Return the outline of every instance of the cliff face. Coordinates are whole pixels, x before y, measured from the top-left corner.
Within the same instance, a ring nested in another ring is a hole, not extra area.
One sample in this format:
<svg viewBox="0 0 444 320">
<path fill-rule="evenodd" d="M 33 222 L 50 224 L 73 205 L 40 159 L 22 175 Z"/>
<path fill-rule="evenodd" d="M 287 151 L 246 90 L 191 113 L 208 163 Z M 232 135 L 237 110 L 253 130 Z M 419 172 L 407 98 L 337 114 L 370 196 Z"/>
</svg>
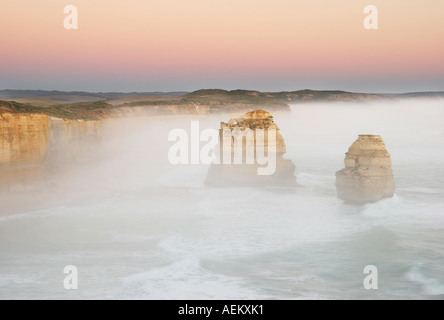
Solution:
<svg viewBox="0 0 444 320">
<path fill-rule="evenodd" d="M 47 115 L 37 114 L 22 114 L 0 113 L 0 166 L 7 166 L 28 165 L 38 163 L 45 157 L 47 151 L 49 139 L 49 123 Z"/>
<path fill-rule="evenodd" d="M 24 191 L 35 186 L 36 181 L 43 181 L 45 176 L 43 167 L 41 164 L 46 155 L 49 141 L 49 123 L 47 115 L 37 114 L 22 114 L 0 113 L 0 191 Z"/>
<path fill-rule="evenodd" d="M 79 155 L 87 151 L 91 151 L 95 144 L 99 143 L 101 139 L 102 121 L 68 120 L 51 117 L 40 114 L 20 114 L 0 113 L 0 166 L 3 167 L 31 166 L 41 164 L 44 160 L 56 158 L 58 160 L 77 159 Z"/>
<path fill-rule="evenodd" d="M 296 179 L 294 175 L 295 167 L 291 160 L 284 159 L 283 156 L 286 151 L 286 145 L 277 125 L 274 122 L 273 117 L 269 112 L 261 110 L 256 110 L 247 113 L 241 117 L 233 119 L 226 123 L 222 122 L 219 133 L 220 139 L 220 164 L 214 164 L 210 167 L 205 184 L 211 186 L 227 187 L 232 186 L 291 186 L 296 185 Z M 259 174 L 260 170 L 264 168 L 263 164 L 258 161 L 258 152 L 262 153 L 264 150 L 267 155 L 267 167 L 273 167 L 272 172 L 265 174 Z M 236 143 L 241 155 L 241 163 L 235 164 L 235 157 Z M 253 163 L 249 163 L 247 159 L 247 153 L 249 149 L 254 156 Z M 231 163 L 226 163 L 223 153 L 231 153 Z M 275 132 L 275 139 L 268 140 L 268 134 L 269 130 Z M 264 134 L 264 139 L 258 138 L 258 130 L 263 130 Z M 250 139 L 242 138 L 242 144 L 236 141 L 237 137 L 245 137 L 251 135 Z M 232 138 L 226 139 L 226 134 L 232 135 Z"/>
<path fill-rule="evenodd" d="M 137 117 L 160 116 L 178 115 L 197 114 L 210 114 L 210 108 L 209 106 L 189 104 L 167 104 L 169 105 L 149 106 L 142 106 L 122 107 L 116 108 L 112 114 L 112 117 L 116 118 L 121 117 Z"/>
<path fill-rule="evenodd" d="M 50 135 L 47 159 L 48 162 L 55 165 L 73 162 L 82 163 L 87 161 L 91 158 L 101 141 L 102 125 L 102 121 L 90 120 L 67 120 L 50 117 Z"/>
<path fill-rule="evenodd" d="M 0 114 L 0 190 L 7 191 L 24 191 L 40 187 L 44 184 L 49 170 L 58 165 L 68 164 L 72 162 L 83 162 L 89 159 L 96 149 L 100 139 L 102 125 L 101 121 L 66 120 L 47 116 L 42 114 L 14 114 L 6 112 Z"/>
<path fill-rule="evenodd" d="M 224 112 L 226 113 L 245 112 L 257 107 L 251 104 L 235 102 L 225 103 L 221 103 L 217 101 L 211 102 L 180 101 L 182 102 L 175 104 L 174 103 L 157 105 L 143 105 L 143 101 L 139 106 L 137 103 L 132 103 L 133 106 L 120 106 L 115 108 L 111 114 L 111 117 L 129 117 L 152 116 L 184 115 L 205 115 Z M 279 105 L 271 107 L 271 110 L 285 111 L 289 111 L 289 107 Z"/>
<path fill-rule="evenodd" d="M 284 92 L 275 92 L 265 93 L 266 96 L 282 101 L 293 103 L 318 102 L 332 101 L 332 102 L 336 101 L 359 102 L 388 99 L 390 97 L 376 94 L 355 93 L 351 92 L 339 91 L 329 91 L 307 90 L 298 90 L 300 91 Z"/>
<path fill-rule="evenodd" d="M 350 148 L 346 154 L 345 161 L 345 168 L 336 173 L 336 182 L 338 197 L 343 200 L 350 202 L 364 203 L 377 201 L 384 198 L 392 197 L 395 191 L 395 187 L 392 169 L 391 167 L 392 163 L 391 158 L 381 137 L 377 135 L 360 135 Z"/>
</svg>

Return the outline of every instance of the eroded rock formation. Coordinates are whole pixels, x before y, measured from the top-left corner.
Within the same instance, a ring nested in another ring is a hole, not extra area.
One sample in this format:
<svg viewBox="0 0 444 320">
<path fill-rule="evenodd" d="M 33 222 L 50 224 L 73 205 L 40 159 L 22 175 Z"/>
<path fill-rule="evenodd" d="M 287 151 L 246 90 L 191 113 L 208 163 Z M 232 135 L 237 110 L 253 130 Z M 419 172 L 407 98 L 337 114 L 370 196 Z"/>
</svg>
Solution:
<svg viewBox="0 0 444 320">
<path fill-rule="evenodd" d="M 255 134 L 253 140 L 250 141 L 254 143 L 252 147 L 256 149 L 261 144 L 265 148 L 269 148 L 272 146 L 277 148 L 273 151 L 281 155 L 286 153 L 286 146 L 283 138 L 279 131 L 278 127 L 274 122 L 273 116 L 269 112 L 262 110 L 255 110 L 245 114 L 243 117 L 231 119 L 228 123 L 221 122 L 220 137 L 223 137 L 224 130 L 228 130 L 242 136 L 248 128 Z M 264 138 L 263 142 L 256 138 L 256 130 L 259 129 L 264 130 Z M 276 133 L 276 137 L 275 141 L 268 141 L 268 130 L 274 130 Z M 223 146 L 233 149 L 235 142 L 233 138 L 230 145 L 223 144 Z M 247 141 L 244 142 L 244 147 L 248 147 L 245 144 Z"/>
<path fill-rule="evenodd" d="M 296 185 L 296 179 L 294 175 L 295 167 L 291 160 L 282 158 L 286 151 L 286 145 L 277 125 L 274 122 L 273 117 L 269 112 L 262 110 L 256 110 L 247 113 L 241 117 L 232 119 L 226 123 L 221 122 L 221 127 L 219 132 L 220 144 L 220 164 L 214 164 L 210 167 L 205 185 L 214 186 L 280 186 L 284 185 L 289 186 Z M 235 152 L 240 149 L 241 163 L 236 164 L 235 159 Z M 231 152 L 231 162 L 223 155 Z M 252 156 L 253 162 L 248 162 L 248 152 Z M 266 164 L 262 161 L 267 158 Z M 239 136 L 241 140 L 237 141 Z M 266 171 L 260 171 L 266 168 Z M 246 138 L 250 135 L 250 139 Z"/>
<path fill-rule="evenodd" d="M 391 167 L 392 163 L 391 158 L 381 137 L 377 135 L 360 135 L 358 139 L 353 143 L 346 154 L 345 161 L 345 168 L 336 173 L 336 185 L 339 198 L 348 202 L 363 203 L 376 201 L 393 196 L 395 191 L 395 187 L 392 169 Z"/>
</svg>

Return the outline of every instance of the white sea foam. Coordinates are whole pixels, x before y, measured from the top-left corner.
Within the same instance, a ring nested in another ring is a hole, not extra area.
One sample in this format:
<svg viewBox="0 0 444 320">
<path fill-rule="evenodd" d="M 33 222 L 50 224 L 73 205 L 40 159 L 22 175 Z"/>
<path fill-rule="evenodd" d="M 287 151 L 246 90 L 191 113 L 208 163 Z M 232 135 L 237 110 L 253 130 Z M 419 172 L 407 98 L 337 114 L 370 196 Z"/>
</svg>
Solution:
<svg viewBox="0 0 444 320">
<path fill-rule="evenodd" d="M 286 157 L 296 165 L 297 188 L 207 188 L 203 185 L 208 167 L 196 165 L 173 167 L 167 161 L 167 129 L 189 126 L 189 120 L 140 123 L 136 126 L 127 128 L 128 134 L 104 143 L 110 146 L 105 161 L 85 166 L 85 170 L 61 177 L 54 192 L 60 203 L 30 212 L 0 218 L 0 298 L 77 298 L 238 299 L 408 298 L 425 298 L 443 294 L 444 236 L 444 173 L 442 165 L 444 157 L 444 137 L 439 133 L 444 124 L 444 110 L 441 102 L 415 102 L 385 104 L 335 105 L 314 104 L 293 106 L 291 115 L 276 114 L 275 118 L 287 145 Z M 344 153 L 360 133 L 381 134 L 392 156 L 397 191 L 395 197 L 366 205 L 348 205 L 337 199 L 335 189 L 335 172 L 343 168 Z M 62 287 L 64 265 L 76 264 L 80 271 L 80 291 L 68 294 Z M 380 290 L 371 293 L 363 289 L 363 268 L 371 263 L 380 269 Z M 217 127 L 219 122 L 228 120 L 222 114 L 207 122 Z M 418 263 L 419 269 L 412 268 L 412 263 Z"/>
<path fill-rule="evenodd" d="M 264 299 L 271 298 L 271 296 L 263 294 L 257 289 L 245 287 L 242 278 L 231 277 L 220 274 L 213 273 L 203 268 L 197 260 L 190 259 L 179 260 L 162 267 L 149 271 L 132 275 L 123 279 L 124 287 L 131 291 L 134 296 L 141 299 L 247 299 L 251 298 L 258 299 Z"/>
<path fill-rule="evenodd" d="M 428 277 L 422 273 L 420 267 L 412 267 L 406 274 L 405 276 L 407 280 L 411 281 L 420 285 L 422 290 L 423 294 L 428 295 L 434 296 L 439 295 L 444 295 L 444 282 L 435 278 Z"/>
</svg>

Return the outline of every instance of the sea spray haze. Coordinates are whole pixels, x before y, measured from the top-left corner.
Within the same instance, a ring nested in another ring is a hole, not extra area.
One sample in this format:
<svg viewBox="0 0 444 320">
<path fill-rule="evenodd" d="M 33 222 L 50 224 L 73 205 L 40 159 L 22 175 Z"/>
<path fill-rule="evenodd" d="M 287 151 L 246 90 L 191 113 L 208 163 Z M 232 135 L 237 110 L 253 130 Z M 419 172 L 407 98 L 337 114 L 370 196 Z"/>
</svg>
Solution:
<svg viewBox="0 0 444 320">
<path fill-rule="evenodd" d="M 43 189 L 3 193 L 0 223 L 0 298 L 72 299 L 85 298 L 219 299 L 224 298 L 254 299 L 261 298 L 296 299 L 348 298 L 371 299 L 377 298 L 438 299 L 444 297 L 444 167 L 444 117 L 443 100 L 406 100 L 401 102 L 308 104 L 293 105 L 290 114 L 272 113 L 288 148 L 285 157 L 294 163 L 298 187 L 204 187 L 209 167 L 205 165 L 171 165 L 168 160 L 168 133 L 175 128 L 189 128 L 192 120 L 199 120 L 201 128 L 219 128 L 220 122 L 242 114 L 221 114 L 202 117 L 177 117 L 128 119 L 104 122 L 100 147 L 95 148 L 93 159 L 53 168 Z M 343 168 L 344 154 L 359 134 L 374 134 L 382 136 L 391 156 L 396 189 L 394 197 L 366 205 L 349 205 L 338 199 L 335 186 L 335 172 Z M 375 265 L 379 272 L 379 290 L 366 290 L 363 285 L 364 267 Z M 78 267 L 78 290 L 64 290 L 65 266 Z"/>
</svg>

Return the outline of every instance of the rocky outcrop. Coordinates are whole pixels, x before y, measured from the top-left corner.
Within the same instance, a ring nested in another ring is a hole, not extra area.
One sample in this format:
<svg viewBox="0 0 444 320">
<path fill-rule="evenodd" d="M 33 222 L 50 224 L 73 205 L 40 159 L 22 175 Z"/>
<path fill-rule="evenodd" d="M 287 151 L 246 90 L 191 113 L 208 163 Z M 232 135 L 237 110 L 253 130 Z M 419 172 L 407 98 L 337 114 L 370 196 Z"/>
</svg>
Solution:
<svg viewBox="0 0 444 320">
<path fill-rule="evenodd" d="M 260 142 L 256 138 L 256 130 L 260 129 L 264 130 L 264 141 L 262 145 L 266 148 L 272 145 L 276 147 L 275 153 L 282 154 L 286 153 L 286 146 L 283 138 L 279 131 L 278 126 L 274 122 L 273 116 L 269 112 L 262 110 L 255 110 L 245 114 L 243 117 L 231 119 L 228 123 L 221 122 L 220 137 L 222 137 L 225 130 L 228 130 L 242 136 L 246 130 L 250 130 L 255 133 L 254 140 L 251 141 L 255 150 Z M 275 130 L 276 134 L 276 141 L 268 141 L 268 136 L 267 132 L 270 130 Z M 234 139 L 232 139 L 232 143 L 225 147 L 234 148 Z M 246 140 L 243 147 L 248 147 L 245 145 Z"/>
<path fill-rule="evenodd" d="M 256 110 L 247 113 L 241 117 L 233 119 L 226 123 L 222 122 L 221 127 L 219 132 L 220 144 L 219 164 L 214 164 L 210 167 L 205 184 L 211 186 L 289 186 L 296 185 L 296 179 L 294 175 L 295 167 L 291 160 L 282 158 L 286 151 L 286 145 L 277 125 L 274 122 L 273 117 L 269 112 L 262 110 Z M 236 150 L 240 151 L 241 162 L 236 164 Z M 248 161 L 248 153 L 251 157 L 252 161 Z M 264 164 L 264 154 L 268 160 Z M 266 167 L 268 172 L 260 171 Z M 228 159 L 223 156 L 229 154 Z M 262 158 L 261 162 L 258 158 Z M 263 132 L 262 137 L 260 132 Z M 241 140 L 236 140 L 240 137 Z"/>
<path fill-rule="evenodd" d="M 348 202 L 363 203 L 370 202 L 374 202 L 394 195 L 395 187 L 392 169 L 391 167 L 392 163 L 391 158 L 381 137 L 377 135 L 360 135 L 358 139 L 353 143 L 346 154 L 345 161 L 345 168 L 336 173 L 336 181 L 337 193 L 339 198 Z"/>
</svg>

